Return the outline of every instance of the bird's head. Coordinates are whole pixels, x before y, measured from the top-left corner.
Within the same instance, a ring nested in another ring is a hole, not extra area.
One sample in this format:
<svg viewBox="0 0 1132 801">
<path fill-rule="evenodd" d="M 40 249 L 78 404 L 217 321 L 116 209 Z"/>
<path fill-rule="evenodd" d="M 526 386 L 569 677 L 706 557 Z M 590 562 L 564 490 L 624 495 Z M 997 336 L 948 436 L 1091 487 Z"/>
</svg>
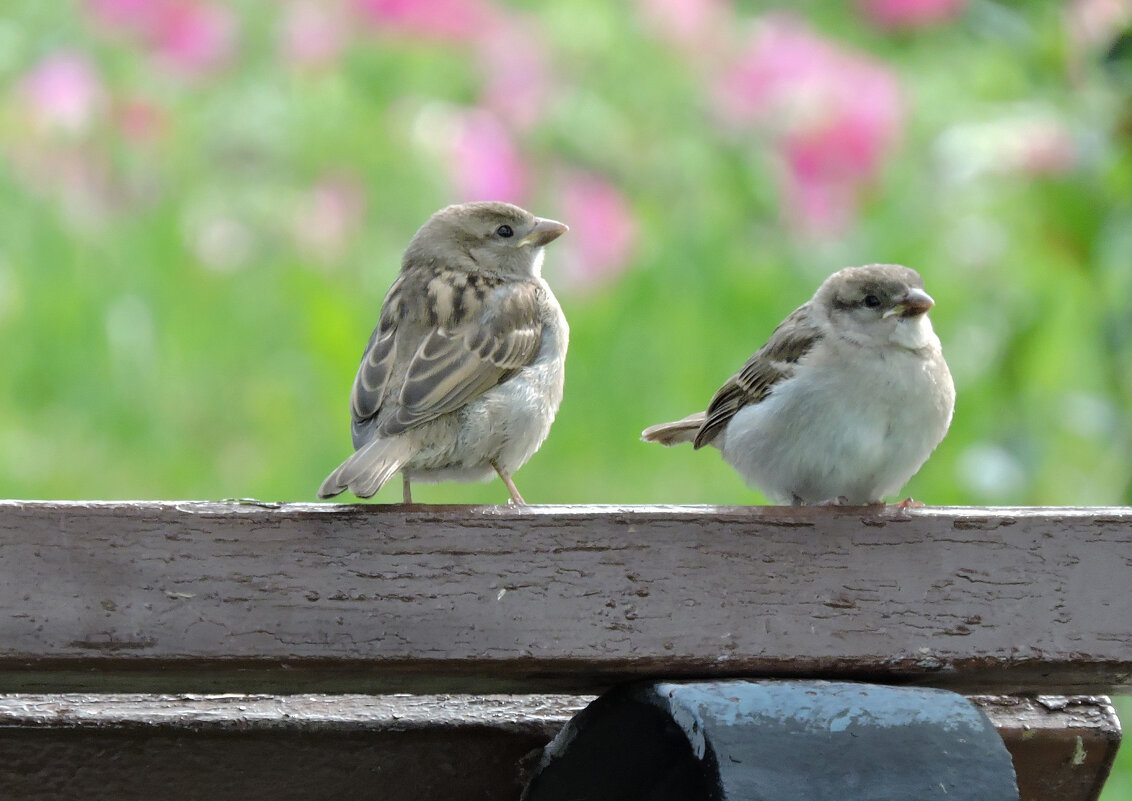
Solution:
<svg viewBox="0 0 1132 801">
<path fill-rule="evenodd" d="M 437 212 L 416 232 L 405 253 L 403 265 L 431 263 L 472 271 L 520 277 L 540 276 L 544 246 L 569 230 L 565 224 L 553 220 L 540 218 L 515 205 L 496 201 L 451 205 Z"/>
<path fill-rule="evenodd" d="M 845 268 L 829 277 L 819 288 L 814 297 L 815 304 L 839 334 L 862 345 L 880 346 L 894 344 L 913 349 L 923 347 L 932 332 L 926 314 L 935 302 L 924 290 L 922 277 L 914 270 L 900 265 L 874 264 L 865 266 Z"/>
</svg>

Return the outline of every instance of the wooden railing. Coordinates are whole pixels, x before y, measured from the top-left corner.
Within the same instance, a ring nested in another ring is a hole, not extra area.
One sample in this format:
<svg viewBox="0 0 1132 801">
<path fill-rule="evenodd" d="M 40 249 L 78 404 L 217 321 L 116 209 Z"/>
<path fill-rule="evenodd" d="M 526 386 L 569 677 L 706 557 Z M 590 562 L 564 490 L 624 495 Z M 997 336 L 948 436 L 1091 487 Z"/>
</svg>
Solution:
<svg viewBox="0 0 1132 801">
<path fill-rule="evenodd" d="M 1132 690 L 1132 509 L 997 508 L 469 507 L 215 503 L 0 502 L 0 797 L 37 798 L 517 798 L 529 758 L 590 696 L 631 680 L 736 677 L 809 677 L 937 686 L 975 695 L 1012 750 L 1023 799 L 1094 799 L 1119 743 L 1119 726 L 1104 694 Z"/>
</svg>

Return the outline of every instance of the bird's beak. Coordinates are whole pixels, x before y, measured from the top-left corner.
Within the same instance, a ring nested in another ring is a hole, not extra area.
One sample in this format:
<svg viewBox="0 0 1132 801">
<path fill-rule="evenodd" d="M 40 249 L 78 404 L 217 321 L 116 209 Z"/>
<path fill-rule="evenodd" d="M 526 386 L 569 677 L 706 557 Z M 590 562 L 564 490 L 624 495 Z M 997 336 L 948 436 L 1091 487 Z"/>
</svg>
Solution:
<svg viewBox="0 0 1132 801">
<path fill-rule="evenodd" d="M 895 315 L 908 318 L 920 315 L 927 312 L 934 304 L 934 300 L 923 290 L 916 288 L 910 288 L 903 299 L 898 302 L 893 308 L 884 314 L 886 318 Z"/>
<path fill-rule="evenodd" d="M 569 230 L 567 225 L 554 220 L 537 218 L 535 226 L 529 234 L 519 241 L 518 246 L 523 247 L 527 246 L 542 247 L 554 240 Z"/>
</svg>

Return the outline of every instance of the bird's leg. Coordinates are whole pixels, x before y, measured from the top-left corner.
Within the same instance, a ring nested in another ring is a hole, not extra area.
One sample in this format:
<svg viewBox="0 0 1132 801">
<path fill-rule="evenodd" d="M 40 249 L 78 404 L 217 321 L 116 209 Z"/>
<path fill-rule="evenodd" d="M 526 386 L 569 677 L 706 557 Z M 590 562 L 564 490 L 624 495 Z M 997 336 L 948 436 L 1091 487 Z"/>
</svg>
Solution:
<svg viewBox="0 0 1132 801">
<path fill-rule="evenodd" d="M 921 508 L 925 506 L 924 502 L 917 501 L 910 497 L 908 497 L 892 505 L 904 509 L 913 508 Z"/>
<path fill-rule="evenodd" d="M 511 477 L 505 473 L 493 459 L 491 464 L 507 488 L 510 494 L 510 503 L 518 505 L 527 505 L 519 492 Z"/>
<path fill-rule="evenodd" d="M 412 499 L 410 483 L 410 479 L 406 473 L 402 472 L 403 484 L 403 504 L 408 505 L 412 504 Z"/>
</svg>

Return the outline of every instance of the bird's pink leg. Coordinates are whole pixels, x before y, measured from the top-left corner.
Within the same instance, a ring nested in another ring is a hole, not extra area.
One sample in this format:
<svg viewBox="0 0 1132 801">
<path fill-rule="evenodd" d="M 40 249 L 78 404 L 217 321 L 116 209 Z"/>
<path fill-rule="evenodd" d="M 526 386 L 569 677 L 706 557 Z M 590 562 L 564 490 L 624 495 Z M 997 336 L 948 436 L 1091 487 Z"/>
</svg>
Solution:
<svg viewBox="0 0 1132 801">
<path fill-rule="evenodd" d="M 518 505 L 527 505 L 519 492 L 511 477 L 503 472 L 497 463 L 493 460 L 491 464 L 507 488 L 510 494 L 510 503 Z"/>
</svg>

